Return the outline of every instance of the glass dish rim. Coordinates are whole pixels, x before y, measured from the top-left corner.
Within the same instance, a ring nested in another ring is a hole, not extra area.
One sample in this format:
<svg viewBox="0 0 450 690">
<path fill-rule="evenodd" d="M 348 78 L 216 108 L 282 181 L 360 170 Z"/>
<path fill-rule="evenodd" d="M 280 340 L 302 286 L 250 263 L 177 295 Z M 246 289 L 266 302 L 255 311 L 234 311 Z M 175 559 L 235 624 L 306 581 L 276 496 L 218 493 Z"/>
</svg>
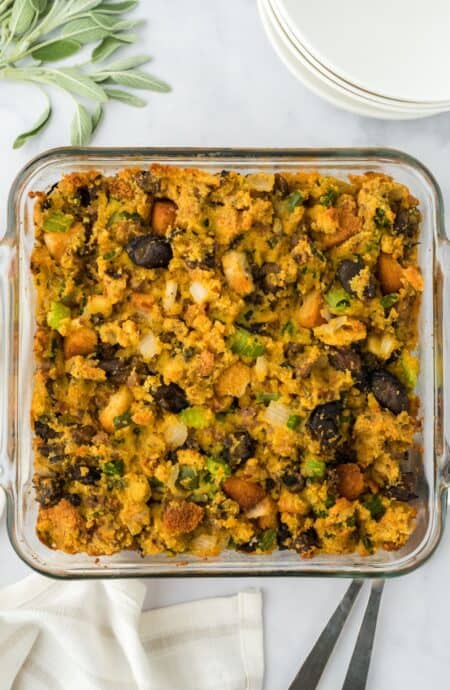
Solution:
<svg viewBox="0 0 450 690">
<path fill-rule="evenodd" d="M 131 168 L 131 162 L 125 163 L 127 158 L 138 166 L 140 159 L 156 157 L 166 160 L 173 159 L 174 163 L 194 165 L 197 158 L 199 165 L 208 160 L 212 163 L 222 160 L 260 163 L 264 160 L 269 165 L 291 161 L 297 163 L 327 160 L 369 161 L 401 163 L 417 171 L 428 184 L 434 194 L 435 214 L 432 228 L 437 241 L 435 251 L 437 251 L 441 242 L 449 242 L 445 232 L 443 199 L 439 185 L 433 175 L 423 163 L 409 154 L 396 149 L 383 147 L 311 148 L 167 147 L 56 147 L 48 150 L 30 160 L 17 175 L 11 187 L 8 199 L 8 215 L 7 230 L 1 243 L 16 236 L 18 220 L 16 216 L 16 202 L 20 197 L 21 188 L 39 167 L 67 159 L 78 158 L 116 160 L 119 166 L 122 161 Z M 257 562 L 251 571 L 239 569 L 239 564 L 232 570 L 222 570 L 220 562 L 214 570 L 204 572 L 180 569 L 175 562 L 171 572 L 136 573 L 118 568 L 118 572 L 103 573 L 102 570 L 76 573 L 55 573 L 40 567 L 22 552 L 14 537 L 14 498 L 7 489 L 7 524 L 10 541 L 17 554 L 31 567 L 41 573 L 57 579 L 80 579 L 154 577 L 231 577 L 283 576 L 292 577 L 364 577 L 377 578 L 398 576 L 412 571 L 428 560 L 440 542 L 445 522 L 448 481 L 444 476 L 442 464 L 438 464 L 434 445 L 435 500 L 433 509 L 437 511 L 434 541 L 431 546 L 425 544 L 418 553 L 415 561 L 402 565 L 400 569 L 386 572 L 381 566 L 369 572 L 362 567 L 350 565 L 346 568 L 341 566 L 319 568 L 313 571 L 299 569 L 298 571 L 273 568 L 267 571 L 258 569 Z"/>
</svg>

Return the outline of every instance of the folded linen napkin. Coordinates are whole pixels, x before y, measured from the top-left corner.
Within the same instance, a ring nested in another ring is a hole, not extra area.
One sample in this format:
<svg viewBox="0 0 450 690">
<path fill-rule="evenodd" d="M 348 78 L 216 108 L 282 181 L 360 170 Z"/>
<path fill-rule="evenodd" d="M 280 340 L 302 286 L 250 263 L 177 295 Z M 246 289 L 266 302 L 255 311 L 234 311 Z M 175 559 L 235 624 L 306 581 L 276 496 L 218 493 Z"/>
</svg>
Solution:
<svg viewBox="0 0 450 690">
<path fill-rule="evenodd" d="M 145 595 L 145 585 L 138 581 L 54 581 L 35 574 L 0 592 L 0 690 L 135 690 L 262 690 L 263 656 L 261 594 L 256 591 L 243 592 L 233 596 L 198 601 L 145 612 L 141 610 Z"/>
</svg>

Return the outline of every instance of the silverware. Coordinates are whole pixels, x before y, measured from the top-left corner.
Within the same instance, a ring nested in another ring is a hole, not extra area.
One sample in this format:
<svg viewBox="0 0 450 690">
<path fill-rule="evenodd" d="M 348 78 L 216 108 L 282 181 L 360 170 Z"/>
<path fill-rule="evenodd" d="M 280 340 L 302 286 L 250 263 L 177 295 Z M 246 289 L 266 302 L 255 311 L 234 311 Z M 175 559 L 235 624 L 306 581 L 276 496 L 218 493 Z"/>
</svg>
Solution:
<svg viewBox="0 0 450 690">
<path fill-rule="evenodd" d="M 315 690 L 325 667 L 331 655 L 337 640 L 341 632 L 353 605 L 362 587 L 363 581 L 359 580 L 353 580 L 341 601 L 328 622 L 290 686 L 288 690 Z"/>
<path fill-rule="evenodd" d="M 383 579 L 372 583 L 370 596 L 349 666 L 342 690 L 365 690 L 371 657 L 374 641 L 376 626 L 382 593 L 385 583 Z"/>
</svg>

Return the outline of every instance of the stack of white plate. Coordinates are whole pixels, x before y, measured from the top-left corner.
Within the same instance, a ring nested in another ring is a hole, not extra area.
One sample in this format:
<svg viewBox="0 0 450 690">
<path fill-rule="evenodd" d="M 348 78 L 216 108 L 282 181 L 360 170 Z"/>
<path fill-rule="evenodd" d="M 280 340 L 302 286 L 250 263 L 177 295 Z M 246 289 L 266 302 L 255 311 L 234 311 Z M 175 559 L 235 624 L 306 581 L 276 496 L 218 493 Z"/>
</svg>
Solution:
<svg viewBox="0 0 450 690">
<path fill-rule="evenodd" d="M 260 14 L 268 37 L 279 56 L 294 75 L 313 91 L 339 107 L 368 116 L 390 119 L 410 119 L 424 117 L 450 110 L 450 0 L 351 0 L 339 3 L 331 0 L 258 0 Z"/>
</svg>

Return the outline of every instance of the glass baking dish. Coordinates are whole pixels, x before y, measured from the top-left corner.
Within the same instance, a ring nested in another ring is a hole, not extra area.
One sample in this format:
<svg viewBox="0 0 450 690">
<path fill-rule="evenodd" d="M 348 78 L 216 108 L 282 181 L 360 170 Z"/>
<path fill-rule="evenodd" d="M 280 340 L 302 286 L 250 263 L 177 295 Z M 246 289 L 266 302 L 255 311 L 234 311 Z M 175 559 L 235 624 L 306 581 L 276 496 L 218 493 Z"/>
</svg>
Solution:
<svg viewBox="0 0 450 690">
<path fill-rule="evenodd" d="M 440 540 L 445 520 L 448 486 L 450 481 L 448 443 L 448 405 L 444 383 L 448 376 L 444 364 L 444 319 L 448 311 L 448 291 L 450 267 L 450 245 L 444 227 L 442 197 L 436 181 L 422 164 L 404 153 L 382 149 L 262 149 L 123 149 L 86 149 L 62 148 L 48 151 L 32 161 L 21 171 L 14 182 L 9 196 L 7 233 L 0 247 L 0 316 L 4 334 L 0 342 L 1 385 L 0 396 L 0 479 L 7 496 L 7 521 L 10 540 L 18 555 L 34 569 L 44 574 L 62 578 L 260 575 L 387 577 L 406 573 L 424 562 L 433 552 Z M 303 169 L 343 177 L 371 170 L 389 174 L 407 185 L 420 202 L 423 218 L 419 256 L 425 287 L 421 311 L 419 352 L 421 368 L 417 391 L 420 396 L 423 429 L 410 456 L 410 464 L 419 469 L 420 479 L 416 530 L 407 545 L 398 552 L 383 551 L 366 558 L 354 555 L 336 557 L 322 556 L 303 561 L 296 553 L 280 551 L 260 556 L 227 551 L 218 557 L 205 559 L 193 556 L 150 556 L 143 558 L 137 553 L 127 552 L 105 557 L 90 557 L 84 554 L 70 555 L 51 550 L 39 542 L 35 533 L 37 508 L 31 484 L 33 470 L 32 435 L 29 416 L 33 366 L 34 292 L 29 265 L 33 241 L 32 202 L 29 191 L 47 189 L 65 173 L 98 169 L 108 175 L 125 166 L 147 166 L 154 162 L 199 167 L 216 172 L 225 168 L 243 172 Z"/>
</svg>

